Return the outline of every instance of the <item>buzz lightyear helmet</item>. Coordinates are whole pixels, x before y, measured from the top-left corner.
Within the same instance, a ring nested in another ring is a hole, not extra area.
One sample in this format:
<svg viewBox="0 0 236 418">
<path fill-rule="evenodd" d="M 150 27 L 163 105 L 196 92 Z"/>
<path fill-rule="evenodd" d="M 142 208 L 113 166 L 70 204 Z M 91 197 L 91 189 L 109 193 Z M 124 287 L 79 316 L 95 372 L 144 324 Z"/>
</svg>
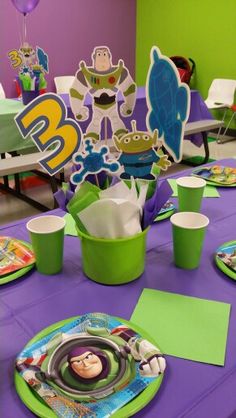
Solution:
<svg viewBox="0 0 236 418">
<path fill-rule="evenodd" d="M 135 362 L 132 356 L 128 355 L 123 341 L 117 337 L 115 341 L 112 337 L 106 337 L 90 335 L 74 335 L 59 344 L 47 357 L 43 363 L 41 369 L 44 373 L 45 378 L 48 383 L 56 389 L 73 399 L 86 402 L 97 399 L 104 398 L 108 396 L 129 384 L 135 375 Z M 80 347 L 86 348 L 87 346 L 88 351 L 94 350 L 93 352 L 100 356 L 104 356 L 103 367 L 103 372 L 98 379 L 88 379 L 87 383 L 85 379 L 77 378 L 71 373 L 70 362 L 71 353 L 75 353 Z"/>
</svg>

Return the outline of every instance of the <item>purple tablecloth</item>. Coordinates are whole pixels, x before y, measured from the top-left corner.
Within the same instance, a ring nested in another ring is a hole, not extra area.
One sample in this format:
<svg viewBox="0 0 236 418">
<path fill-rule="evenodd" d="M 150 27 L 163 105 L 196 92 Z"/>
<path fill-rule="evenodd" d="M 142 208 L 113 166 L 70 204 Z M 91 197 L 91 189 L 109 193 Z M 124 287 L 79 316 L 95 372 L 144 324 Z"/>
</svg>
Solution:
<svg viewBox="0 0 236 418">
<path fill-rule="evenodd" d="M 224 242 L 236 239 L 236 188 L 219 188 L 220 198 L 208 198 L 203 200 L 202 212 L 210 218 L 210 224 L 206 236 L 201 264 L 197 270 L 190 272 L 175 268 L 172 261 L 172 250 L 171 227 L 168 219 L 152 226 L 148 238 L 145 272 L 140 279 L 129 284 L 115 287 L 99 285 L 87 279 L 82 273 L 79 240 L 75 237 L 65 236 L 65 251 L 63 272 L 59 275 L 46 277 L 33 270 L 22 278 L 0 287 L 1 297 L 0 310 L 1 359 L 0 416 L 4 418 L 29 418 L 34 416 L 23 404 L 16 394 L 13 381 L 14 360 L 17 354 L 32 337 L 42 329 L 57 321 L 87 312 L 103 312 L 129 319 L 144 287 L 156 289 L 225 302 L 232 304 L 227 344 L 225 367 L 219 367 L 167 356 L 167 368 L 161 388 L 153 400 L 135 416 L 139 418 L 178 418 L 182 417 L 193 418 L 226 418 L 236 411 L 236 283 L 218 270 L 213 261 L 213 254 L 217 247 Z M 1 228 L 1 234 L 28 240 L 25 227 L 26 219 Z M 223 164 L 236 167 L 236 159 L 221 160 Z M 53 212 L 63 216 L 60 209 Z"/>
<path fill-rule="evenodd" d="M 131 120 L 134 119 L 137 121 L 137 128 L 140 130 L 146 131 L 146 116 L 148 109 L 147 110 L 145 91 L 145 87 L 138 87 L 137 94 L 137 98 L 135 108 L 133 113 L 131 117 L 123 118 L 122 119 L 129 130 L 131 129 Z M 190 113 L 189 117 L 188 122 L 191 122 L 208 119 L 212 119 L 212 116 L 207 107 L 204 101 L 197 90 L 191 90 L 191 100 Z M 185 138 L 192 141 L 196 146 L 200 147 L 203 142 L 202 133 L 196 133 L 198 134 L 191 135 Z M 65 103 L 67 107 L 68 111 L 68 116 L 72 118 L 74 117 L 70 106 L 69 94 L 62 94 L 61 96 Z M 88 120 L 80 123 L 81 128 L 84 133 L 87 127 L 91 120 L 91 112 Z M 85 100 L 85 105 L 91 108 L 91 102 L 92 104 L 91 96 L 88 95 Z M 123 100 L 122 96 L 119 92 L 118 97 L 118 102 L 119 106 Z M 108 129 L 108 137 L 111 137 L 111 130 L 109 124 Z"/>
</svg>

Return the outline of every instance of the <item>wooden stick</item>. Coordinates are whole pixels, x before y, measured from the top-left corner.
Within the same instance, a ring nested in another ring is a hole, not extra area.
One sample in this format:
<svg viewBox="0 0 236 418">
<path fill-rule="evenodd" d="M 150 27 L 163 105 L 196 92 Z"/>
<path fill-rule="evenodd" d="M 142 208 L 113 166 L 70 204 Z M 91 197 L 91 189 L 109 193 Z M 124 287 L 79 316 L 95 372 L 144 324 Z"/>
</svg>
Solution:
<svg viewBox="0 0 236 418">
<path fill-rule="evenodd" d="M 99 175 L 95 174 L 95 178 L 97 187 L 101 188 L 100 187 L 99 180 L 98 181 L 98 176 Z"/>
<path fill-rule="evenodd" d="M 108 133 L 108 119 L 106 116 L 104 119 L 104 132 L 105 140 L 105 144 L 107 147 Z"/>
</svg>

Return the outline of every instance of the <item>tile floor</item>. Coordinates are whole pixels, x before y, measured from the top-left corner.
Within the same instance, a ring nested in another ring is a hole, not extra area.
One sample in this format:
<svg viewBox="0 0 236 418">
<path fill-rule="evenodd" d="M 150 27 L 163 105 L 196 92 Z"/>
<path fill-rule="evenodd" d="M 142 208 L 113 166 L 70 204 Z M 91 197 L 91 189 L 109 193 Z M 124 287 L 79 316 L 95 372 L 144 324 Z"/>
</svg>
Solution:
<svg viewBox="0 0 236 418">
<path fill-rule="evenodd" d="M 220 144 L 219 144 L 215 141 L 209 143 L 210 157 L 216 160 L 221 160 L 219 159 L 227 158 L 236 157 L 236 137 L 234 140 Z M 203 146 L 199 148 L 195 146 L 189 141 L 184 141 L 184 154 L 185 156 L 204 155 L 204 150 Z"/>
<path fill-rule="evenodd" d="M 40 212 L 26 203 L 8 194 L 4 194 L 0 193 L 0 225 L 12 222 L 33 215 L 39 214 Z M 236 140 L 222 144 L 218 144 L 214 142 L 209 143 L 210 153 L 210 157 L 218 160 L 223 158 L 236 157 Z M 28 189 L 27 193 L 32 197 L 49 207 L 53 207 L 53 199 L 50 187 L 46 183 L 46 185 L 35 187 Z M 184 141 L 184 157 L 187 157 L 197 155 L 204 155 L 203 147 L 197 148 L 188 141 Z M 187 167 L 183 164 L 173 164 L 168 172 L 169 174 L 180 171 Z"/>
</svg>

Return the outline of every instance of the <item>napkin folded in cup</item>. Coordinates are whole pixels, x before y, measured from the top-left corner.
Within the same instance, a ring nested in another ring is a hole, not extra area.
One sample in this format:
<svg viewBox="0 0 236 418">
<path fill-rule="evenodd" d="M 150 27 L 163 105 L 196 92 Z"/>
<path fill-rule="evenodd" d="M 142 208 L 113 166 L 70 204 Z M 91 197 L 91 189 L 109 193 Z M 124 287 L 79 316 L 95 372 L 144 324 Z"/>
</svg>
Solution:
<svg viewBox="0 0 236 418">
<path fill-rule="evenodd" d="M 76 190 L 74 194 L 65 188 L 63 191 L 58 192 L 55 196 L 61 208 L 68 211 L 74 219 L 78 228 L 83 232 L 99 238 L 115 239 L 134 235 L 145 229 L 153 223 L 159 211 L 171 195 L 171 188 L 165 180 L 159 187 L 157 181 L 153 196 L 150 199 L 146 200 L 149 183 L 145 181 L 140 181 L 137 189 L 136 179 L 131 179 L 128 185 L 122 181 L 114 181 L 108 189 L 103 190 L 91 183 L 86 181 Z"/>
<path fill-rule="evenodd" d="M 143 213 L 142 224 L 142 229 L 146 228 L 153 223 L 157 215 L 163 206 L 168 200 L 172 193 L 172 190 L 168 182 L 165 179 L 160 186 L 157 185 L 154 193 L 152 197 L 145 202 Z"/>
<path fill-rule="evenodd" d="M 67 208 L 69 212 L 73 217 L 77 225 L 81 231 L 86 233 L 88 232 L 86 228 L 83 223 L 78 216 L 80 212 L 99 199 L 99 195 L 100 189 L 96 186 L 88 182 L 84 182 L 81 186 L 74 194 L 74 195 L 67 205 Z"/>
<path fill-rule="evenodd" d="M 130 188 L 121 180 L 105 190 L 99 192 L 99 199 L 95 200 L 82 210 L 76 213 L 79 220 L 90 235 L 100 238 L 115 239 L 134 235 L 142 231 L 141 226 L 142 207 L 145 201 L 147 188 L 146 185 L 142 189 L 140 195 L 138 195 L 134 179 L 132 179 Z"/>
<path fill-rule="evenodd" d="M 105 199 L 98 200 L 92 203 L 87 207 L 78 213 L 78 216 L 81 222 L 90 235 L 95 236 L 93 237 L 112 239 L 121 238 L 134 235 L 142 231 L 140 220 L 140 206 L 136 203 L 125 199 L 113 198 L 103 198 Z"/>
</svg>

